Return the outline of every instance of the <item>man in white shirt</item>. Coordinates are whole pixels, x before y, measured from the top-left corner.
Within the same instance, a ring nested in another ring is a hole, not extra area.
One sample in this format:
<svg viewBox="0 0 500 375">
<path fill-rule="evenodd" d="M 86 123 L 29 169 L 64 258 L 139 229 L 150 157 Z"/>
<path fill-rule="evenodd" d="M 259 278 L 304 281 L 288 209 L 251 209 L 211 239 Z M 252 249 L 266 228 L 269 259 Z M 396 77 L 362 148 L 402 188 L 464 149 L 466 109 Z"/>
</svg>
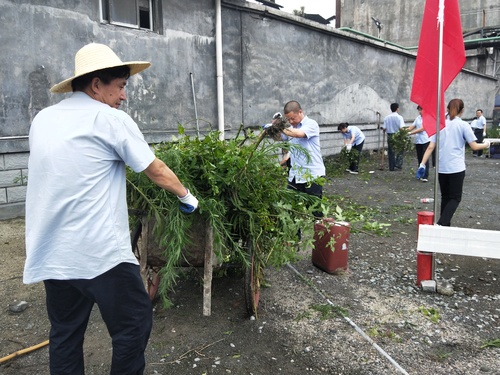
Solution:
<svg viewBox="0 0 500 375">
<path fill-rule="evenodd" d="M 282 133 L 282 140 L 286 140 L 293 144 L 298 145 L 307 150 L 307 155 L 301 151 L 292 149 L 290 152 L 291 164 L 288 180 L 288 187 L 295 190 L 322 198 L 322 185 L 317 183 L 315 180 L 325 176 L 325 168 L 320 147 L 320 129 L 318 123 L 304 114 L 300 104 L 297 101 L 293 100 L 286 103 L 284 107 L 284 115 L 292 126 L 284 129 Z M 318 218 L 323 215 L 320 211 L 313 214 Z"/>
<path fill-rule="evenodd" d="M 482 143 L 483 140 L 486 136 L 486 129 L 487 131 L 486 124 L 486 120 L 484 116 L 483 117 L 483 113 L 482 109 L 477 109 L 476 112 L 476 118 L 472 121 L 471 126 L 478 143 Z M 483 153 L 483 150 L 479 150 L 477 151 L 473 151 L 473 156 L 475 157 L 477 156 L 482 157 Z"/>
<path fill-rule="evenodd" d="M 392 113 L 384 118 L 384 122 L 382 128 L 386 132 L 387 136 L 389 171 L 394 171 L 396 167 L 396 169 L 402 169 L 404 155 L 401 153 L 395 154 L 392 143 L 392 136 L 405 126 L 404 119 L 399 113 L 399 103 L 392 103 L 390 107 L 392 112 Z"/>
<path fill-rule="evenodd" d="M 44 282 L 48 317 L 51 323 L 50 338 L 50 374 L 84 374 L 83 340 L 88 320 L 94 304 L 98 305 L 102 317 L 112 338 L 113 348 L 111 374 L 143 374 L 145 363 L 144 353 L 152 326 L 152 306 L 142 281 L 137 260 L 131 250 L 125 188 L 126 164 L 137 172 L 144 172 L 153 182 L 179 197 L 182 212 L 191 213 L 197 208 L 198 202 L 181 183 L 175 174 L 161 160 L 157 159 L 144 139 L 136 123 L 125 112 L 118 110 L 122 101 L 126 100 L 125 86 L 129 77 L 149 67 L 151 63 L 142 61 L 122 62 L 108 46 L 93 43 L 80 48 L 75 57 L 75 75 L 52 87 L 50 91 L 57 93 L 74 92 L 71 96 L 55 105 L 44 109 L 34 118 L 29 135 L 30 155 L 28 167 L 29 173 L 26 202 L 26 260 L 24 274 L 24 283 Z"/>
</svg>

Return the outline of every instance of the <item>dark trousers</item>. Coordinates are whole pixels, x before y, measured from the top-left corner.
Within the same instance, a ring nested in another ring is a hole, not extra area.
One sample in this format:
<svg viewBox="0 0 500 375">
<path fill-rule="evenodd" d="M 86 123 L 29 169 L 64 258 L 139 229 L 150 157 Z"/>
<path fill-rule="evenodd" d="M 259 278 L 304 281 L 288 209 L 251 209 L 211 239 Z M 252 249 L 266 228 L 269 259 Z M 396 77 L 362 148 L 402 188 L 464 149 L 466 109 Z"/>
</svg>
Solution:
<svg viewBox="0 0 500 375">
<path fill-rule="evenodd" d="M 419 166 L 422 161 L 423 157 L 430 143 L 431 142 L 428 142 L 424 144 L 415 144 L 416 151 L 417 155 L 418 164 Z M 429 164 L 429 160 L 427 160 L 426 165 L 425 163 L 426 167 L 425 174 L 423 178 L 428 179 Z"/>
<path fill-rule="evenodd" d="M 401 169 L 402 169 L 404 154 L 405 153 L 400 153 L 396 154 L 392 146 L 392 138 L 394 134 L 388 132 L 387 137 L 388 152 L 389 170 L 392 171 L 396 168 Z"/>
<path fill-rule="evenodd" d="M 441 191 L 441 204 L 440 217 L 437 224 L 444 226 L 451 226 L 451 220 L 455 212 L 458 207 L 462 197 L 463 185 L 465 175 L 465 171 L 456 173 L 450 174 L 445 174 L 439 173 L 438 177 Z"/>
<path fill-rule="evenodd" d="M 484 130 L 482 129 L 474 129 L 474 135 L 475 135 L 477 139 L 477 143 L 482 143 L 484 138 L 483 135 Z M 482 156 L 483 152 L 483 150 L 476 150 L 478 151 L 473 151 L 473 154 L 478 156 Z"/>
<path fill-rule="evenodd" d="M 139 266 L 128 263 L 122 263 L 107 272 L 93 279 L 57 280 L 45 280 L 46 300 L 48 315 L 51 325 L 49 350 L 51 375 L 84 375 L 84 359 L 83 348 L 84 336 L 93 306 L 97 304 L 112 340 L 113 351 L 112 356 L 111 375 L 142 375 L 145 367 L 145 359 L 144 354 L 152 327 L 152 305 L 140 275 Z"/>
<path fill-rule="evenodd" d="M 358 171 L 358 168 L 360 161 L 362 149 L 363 149 L 364 141 L 357 145 L 353 145 L 353 147 L 352 148 L 358 151 L 358 155 L 357 160 L 352 162 L 350 165 L 349 169 L 352 171 Z"/>
<path fill-rule="evenodd" d="M 295 178 L 290 182 L 289 180 L 288 184 L 288 188 L 291 189 L 299 191 L 304 193 L 322 198 L 322 186 L 315 183 L 307 184 L 309 183 L 296 183 Z M 321 212 L 315 212 L 313 213 L 316 218 L 321 218 L 323 217 L 323 213 Z"/>
</svg>

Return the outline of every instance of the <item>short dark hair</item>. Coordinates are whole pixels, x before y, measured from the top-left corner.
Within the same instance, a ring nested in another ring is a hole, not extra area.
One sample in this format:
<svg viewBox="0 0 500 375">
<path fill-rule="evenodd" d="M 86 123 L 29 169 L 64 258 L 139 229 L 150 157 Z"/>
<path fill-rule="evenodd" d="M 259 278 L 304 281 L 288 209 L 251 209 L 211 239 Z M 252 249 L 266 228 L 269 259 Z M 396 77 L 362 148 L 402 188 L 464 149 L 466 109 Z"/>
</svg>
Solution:
<svg viewBox="0 0 500 375">
<path fill-rule="evenodd" d="M 293 100 L 288 102 L 287 102 L 284 107 L 284 114 L 286 114 L 292 112 L 297 112 L 302 109 L 298 101 Z"/>
<path fill-rule="evenodd" d="M 483 110 L 481 109 L 477 109 L 476 112 L 479 111 L 482 113 L 483 113 Z"/>
<path fill-rule="evenodd" d="M 397 112 L 395 111 L 399 108 L 399 104 L 395 102 L 396 103 L 392 103 L 390 106 L 392 112 Z"/>
<path fill-rule="evenodd" d="M 349 125 L 350 124 L 346 122 L 344 123 L 340 123 L 338 126 L 338 131 L 342 131 L 340 130 L 347 128 Z"/>
<path fill-rule="evenodd" d="M 104 82 L 104 84 L 109 84 L 113 80 L 118 78 L 122 78 L 127 79 L 130 77 L 130 66 L 120 66 L 116 67 L 99 70 L 85 74 L 85 75 L 75 78 L 71 83 L 72 91 L 84 91 L 88 86 L 91 82 L 93 78 L 98 78 Z"/>
</svg>

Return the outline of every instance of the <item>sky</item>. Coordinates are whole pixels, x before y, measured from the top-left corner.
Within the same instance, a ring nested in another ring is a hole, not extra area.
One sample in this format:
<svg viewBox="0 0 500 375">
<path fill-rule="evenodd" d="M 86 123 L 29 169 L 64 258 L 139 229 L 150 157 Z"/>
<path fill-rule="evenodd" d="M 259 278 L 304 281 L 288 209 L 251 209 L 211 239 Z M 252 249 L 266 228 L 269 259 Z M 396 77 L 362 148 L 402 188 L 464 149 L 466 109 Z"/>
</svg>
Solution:
<svg viewBox="0 0 500 375">
<path fill-rule="evenodd" d="M 301 6 L 305 6 L 305 13 L 312 14 L 319 14 L 326 19 L 330 17 L 335 14 L 336 6 L 336 0 L 276 0 L 276 3 L 282 6 L 281 10 L 292 14 L 295 9 L 299 10 Z M 254 0 L 249 2 L 255 2 Z"/>
</svg>

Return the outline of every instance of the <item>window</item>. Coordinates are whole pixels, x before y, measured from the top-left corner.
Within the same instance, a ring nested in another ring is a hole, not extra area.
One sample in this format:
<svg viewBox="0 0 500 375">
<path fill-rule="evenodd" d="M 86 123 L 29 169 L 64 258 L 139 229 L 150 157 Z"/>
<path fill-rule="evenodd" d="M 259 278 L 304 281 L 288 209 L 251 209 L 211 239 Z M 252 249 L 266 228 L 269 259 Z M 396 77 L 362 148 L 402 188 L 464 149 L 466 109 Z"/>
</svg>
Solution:
<svg viewBox="0 0 500 375">
<path fill-rule="evenodd" d="M 161 0 L 100 0 L 102 21 L 115 25 L 161 32 L 161 17 L 160 6 Z"/>
</svg>

